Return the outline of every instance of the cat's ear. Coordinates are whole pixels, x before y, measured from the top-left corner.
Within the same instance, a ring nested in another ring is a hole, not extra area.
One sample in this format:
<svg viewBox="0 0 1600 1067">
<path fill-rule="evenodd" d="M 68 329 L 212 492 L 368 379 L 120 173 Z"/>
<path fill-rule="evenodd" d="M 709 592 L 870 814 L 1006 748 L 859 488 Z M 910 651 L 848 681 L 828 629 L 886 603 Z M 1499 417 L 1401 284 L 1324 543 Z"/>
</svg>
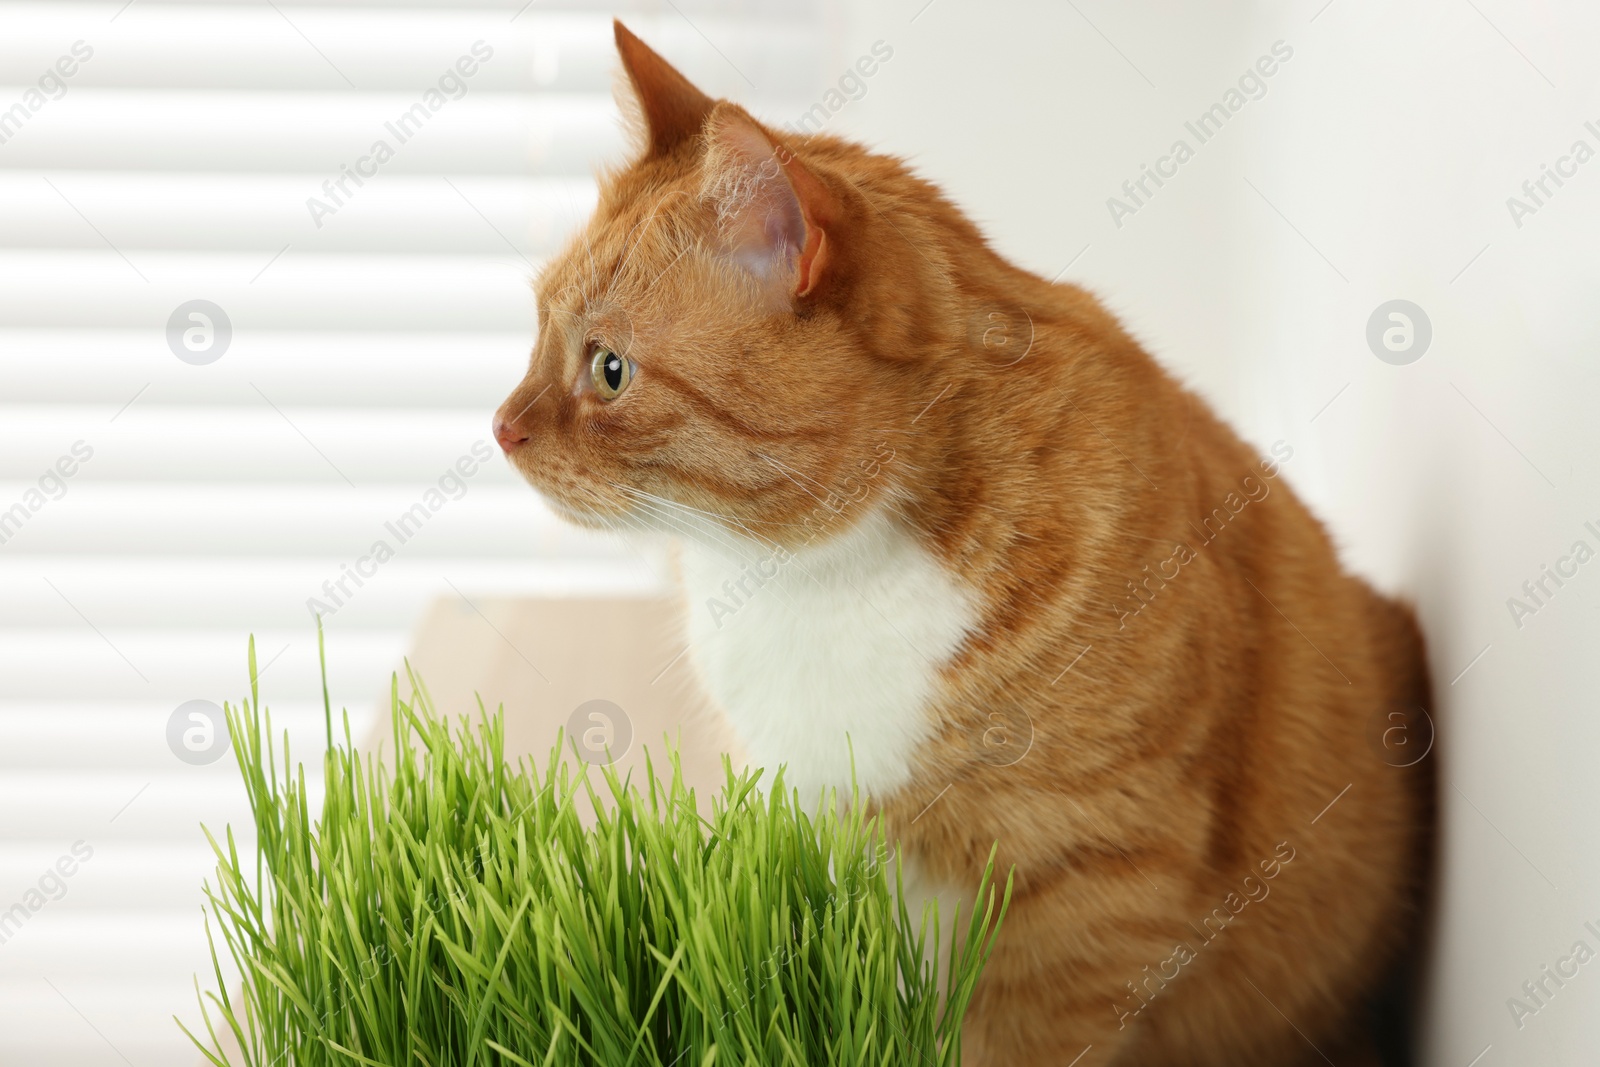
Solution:
<svg viewBox="0 0 1600 1067">
<path fill-rule="evenodd" d="M 715 103 L 629 30 L 618 20 L 614 20 L 615 41 L 627 81 L 618 85 L 618 101 L 646 156 L 665 155 L 699 134 Z"/>
<path fill-rule="evenodd" d="M 706 127 L 708 147 L 702 195 L 715 207 L 720 234 L 735 259 L 761 281 L 782 290 L 785 297 L 806 297 L 828 279 L 829 229 L 836 226 L 841 210 L 835 194 L 789 149 L 771 136 L 736 104 L 717 104 Z"/>
</svg>

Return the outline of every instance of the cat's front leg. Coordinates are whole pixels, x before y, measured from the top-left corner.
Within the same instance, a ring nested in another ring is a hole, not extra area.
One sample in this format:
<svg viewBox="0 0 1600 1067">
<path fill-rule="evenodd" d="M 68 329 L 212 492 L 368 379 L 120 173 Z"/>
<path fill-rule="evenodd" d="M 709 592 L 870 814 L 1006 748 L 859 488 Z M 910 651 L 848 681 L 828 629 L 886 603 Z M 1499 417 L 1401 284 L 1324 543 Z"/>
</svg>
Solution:
<svg viewBox="0 0 1600 1067">
<path fill-rule="evenodd" d="M 963 1028 L 962 1067 L 1110 1067 L 1124 1064 L 1123 1052 L 1130 1046 L 1133 1033 L 1128 1019 L 1117 1020 L 1104 1004 L 1072 994 L 1063 996 L 1045 983 L 1014 984 L 984 981 Z"/>
<path fill-rule="evenodd" d="M 1012 899 L 996 944 L 967 1013 L 963 1031 L 964 1067 L 1100 1067 L 1140 1062 L 1125 1055 L 1137 1041 L 1149 1017 L 1161 1011 L 1168 981 L 1161 976 L 1163 960 L 1169 964 L 1181 931 L 1172 928 L 1169 916 L 1179 913 L 1180 880 L 1153 873 L 1160 883 L 1146 879 L 1113 850 L 1108 861 L 1086 851 L 1071 865 L 1019 866 Z"/>
</svg>

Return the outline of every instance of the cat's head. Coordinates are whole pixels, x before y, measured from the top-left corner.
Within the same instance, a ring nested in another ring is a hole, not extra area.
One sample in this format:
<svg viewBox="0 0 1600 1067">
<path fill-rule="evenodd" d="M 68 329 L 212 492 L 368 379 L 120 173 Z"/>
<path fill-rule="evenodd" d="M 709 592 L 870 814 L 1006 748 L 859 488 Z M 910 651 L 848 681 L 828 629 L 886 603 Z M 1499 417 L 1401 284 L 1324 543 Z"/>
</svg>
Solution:
<svg viewBox="0 0 1600 1067">
<path fill-rule="evenodd" d="M 657 529 L 715 538 L 737 529 L 789 547 L 826 537 L 894 494 L 906 472 L 901 449 L 938 386 L 926 355 L 965 328 L 961 313 L 938 296 L 950 289 L 950 271 L 926 233 L 951 207 L 897 162 L 833 138 L 775 133 L 732 102 L 711 100 L 618 23 L 615 34 L 626 77 L 618 89 L 636 141 L 632 162 L 602 177 L 597 210 L 584 229 L 542 272 L 536 284 L 539 331 L 526 376 L 495 415 L 495 433 L 513 464 L 565 518 L 595 527 Z"/>
</svg>

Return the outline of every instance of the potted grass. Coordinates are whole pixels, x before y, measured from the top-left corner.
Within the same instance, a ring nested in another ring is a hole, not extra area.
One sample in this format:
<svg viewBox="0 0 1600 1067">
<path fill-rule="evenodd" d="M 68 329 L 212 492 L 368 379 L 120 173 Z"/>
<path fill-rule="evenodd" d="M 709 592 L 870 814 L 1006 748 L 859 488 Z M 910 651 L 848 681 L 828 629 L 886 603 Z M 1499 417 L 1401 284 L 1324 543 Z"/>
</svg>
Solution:
<svg viewBox="0 0 1600 1067">
<path fill-rule="evenodd" d="M 675 755 L 630 783 L 607 767 L 599 779 L 557 747 L 544 766 L 506 760 L 501 715 L 451 722 L 438 714 L 414 676 L 409 700 L 392 684 L 392 750 L 386 760 L 354 751 L 346 719 L 344 744 L 335 746 L 330 709 L 320 811 L 260 703 L 252 641 L 249 700 L 226 711 L 256 830 L 254 853 L 243 853 L 232 830 L 211 839 L 219 865 L 205 892 L 216 986 L 200 1000 L 204 1035 L 184 1029 L 211 1063 L 258 1067 L 317 1067 L 334 1064 L 661 1067 L 959 1064 L 961 1019 L 1010 899 L 994 885 L 992 856 L 974 907 L 946 918 L 943 952 L 937 911 L 912 916 L 898 891 L 899 873 L 879 827 L 860 804 L 805 806 L 774 777 L 725 768 L 725 785 L 709 804 L 684 785 Z M 592 822 L 579 817 L 580 796 L 593 808 Z"/>
</svg>

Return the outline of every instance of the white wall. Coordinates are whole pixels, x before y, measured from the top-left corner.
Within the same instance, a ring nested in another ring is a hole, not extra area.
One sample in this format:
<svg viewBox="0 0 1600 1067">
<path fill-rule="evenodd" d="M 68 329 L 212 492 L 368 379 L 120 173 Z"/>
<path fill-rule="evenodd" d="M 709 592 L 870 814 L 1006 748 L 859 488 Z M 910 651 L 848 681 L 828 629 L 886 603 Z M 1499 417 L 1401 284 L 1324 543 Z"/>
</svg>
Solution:
<svg viewBox="0 0 1600 1067">
<path fill-rule="evenodd" d="M 1582 941 L 1600 953 L 1599 861 L 1592 846 L 1600 816 L 1595 644 L 1600 634 L 1600 555 L 1517 625 L 1506 602 L 1581 539 L 1600 554 L 1600 475 L 1596 470 L 1600 267 L 1600 157 L 1590 161 L 1517 226 L 1505 201 L 1581 140 L 1600 153 L 1599 11 L 1574 3 L 1345 0 L 1193 6 L 1079 0 L 902 0 L 838 3 L 838 73 L 881 38 L 895 54 L 833 118 L 831 128 L 911 158 L 981 222 L 1004 253 L 1049 277 L 1078 257 L 1064 276 L 1098 291 L 1165 364 L 1196 385 L 1253 442 L 1292 441 L 1286 476 L 1328 522 L 1352 567 L 1417 603 L 1431 644 L 1441 735 L 1443 878 L 1424 1063 L 1441 1066 L 1590 1063 L 1600 1031 L 1600 963 L 1588 963 L 1534 1014 L 1515 1019 L 1507 1001 L 1531 980 Z M 1266 86 L 1135 215 L 1115 226 L 1105 200 L 1185 133 L 1182 125 L 1212 104 L 1277 40 L 1294 50 Z M 1395 297 L 1419 304 L 1433 325 L 1432 346 L 1409 366 L 1380 362 L 1364 339 L 1369 314 Z"/>
</svg>

